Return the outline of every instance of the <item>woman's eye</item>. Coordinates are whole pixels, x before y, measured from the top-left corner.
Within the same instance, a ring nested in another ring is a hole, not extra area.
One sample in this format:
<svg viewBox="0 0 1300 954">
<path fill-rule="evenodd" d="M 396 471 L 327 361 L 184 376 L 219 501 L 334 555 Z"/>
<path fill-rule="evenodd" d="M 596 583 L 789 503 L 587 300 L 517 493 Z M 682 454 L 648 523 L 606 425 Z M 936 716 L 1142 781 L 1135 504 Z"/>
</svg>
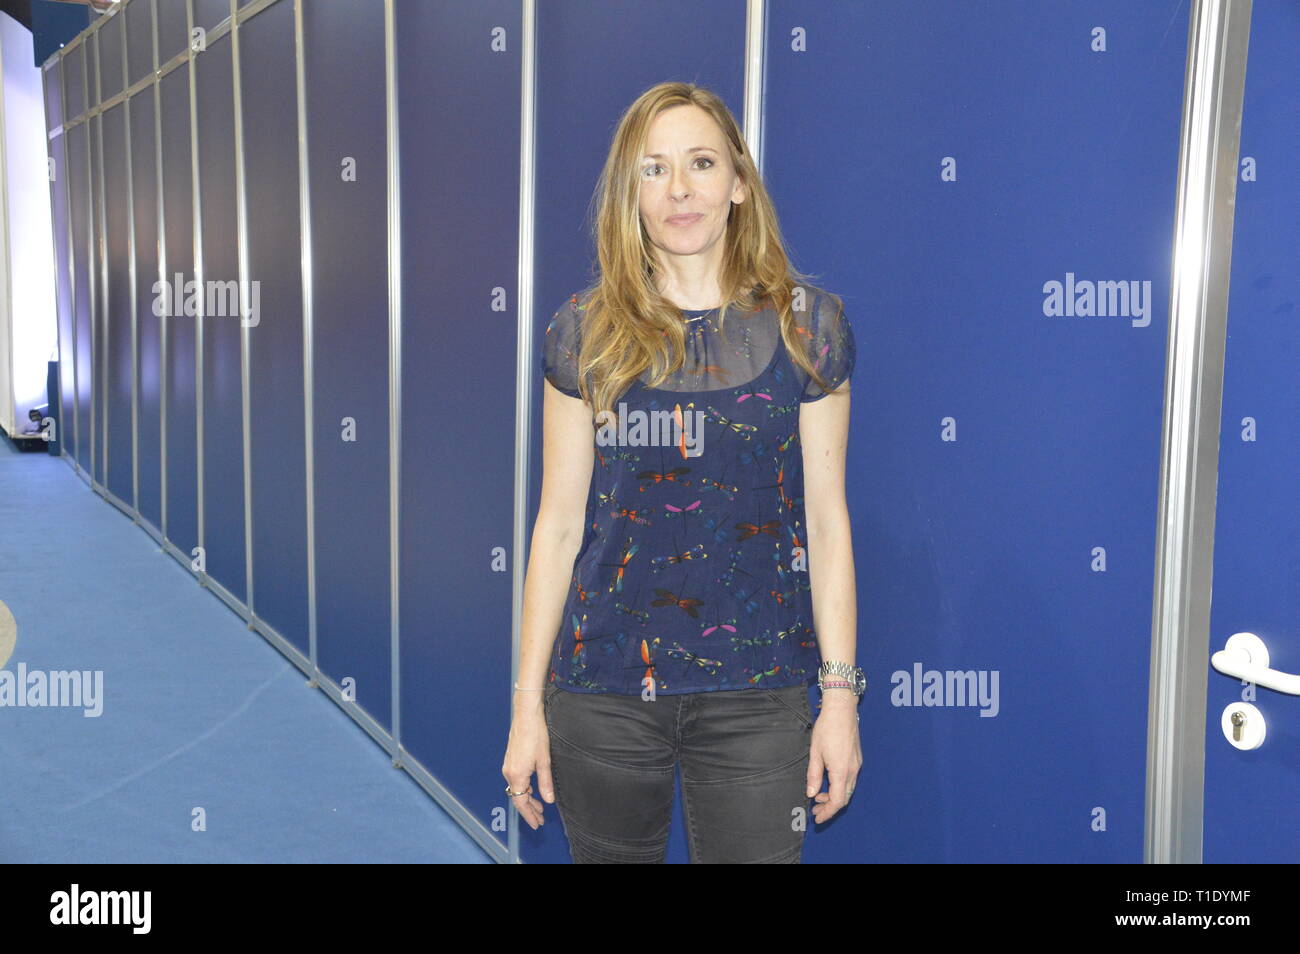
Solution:
<svg viewBox="0 0 1300 954">
<path fill-rule="evenodd" d="M 700 156 L 696 158 L 696 162 L 703 162 L 708 164 L 701 168 L 711 168 L 714 164 L 714 160 L 708 157 Z M 652 166 L 646 166 L 642 173 L 648 176 L 662 167 L 657 164 Z"/>
</svg>

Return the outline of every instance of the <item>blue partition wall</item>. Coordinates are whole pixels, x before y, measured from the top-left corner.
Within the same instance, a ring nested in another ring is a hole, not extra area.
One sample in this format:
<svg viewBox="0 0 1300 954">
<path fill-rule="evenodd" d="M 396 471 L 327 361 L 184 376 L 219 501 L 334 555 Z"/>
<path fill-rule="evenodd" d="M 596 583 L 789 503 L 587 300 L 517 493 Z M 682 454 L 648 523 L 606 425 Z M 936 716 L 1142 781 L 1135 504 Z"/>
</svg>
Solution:
<svg viewBox="0 0 1300 954">
<path fill-rule="evenodd" d="M 99 102 L 106 102 L 124 89 L 124 19 L 118 16 L 110 19 L 96 32 L 95 37 L 99 59 Z"/>
<path fill-rule="evenodd" d="M 359 0 L 346 4 L 308 4 L 303 7 L 303 56 L 307 98 L 311 285 L 312 435 L 317 664 L 338 685 L 351 685 L 356 706 L 387 731 L 392 731 L 391 605 L 388 351 L 389 347 L 386 138 L 383 108 L 385 48 L 382 0 Z"/>
<path fill-rule="evenodd" d="M 230 4 L 229 0 L 192 0 L 193 26 L 210 32 L 220 23 L 230 17 Z"/>
<path fill-rule="evenodd" d="M 245 539 L 242 362 L 237 290 L 239 277 L 236 235 L 235 165 L 231 39 L 227 36 L 211 41 L 204 54 L 195 59 L 196 112 L 202 119 L 196 131 L 198 149 L 201 268 L 205 289 L 215 290 L 206 300 L 202 321 L 203 543 L 207 573 L 243 603 L 247 596 Z"/>
<path fill-rule="evenodd" d="M 87 95 L 85 69 L 85 42 L 73 45 L 59 57 L 63 82 L 63 90 L 64 120 L 68 121 L 85 114 L 87 107 Z"/>
<path fill-rule="evenodd" d="M 73 333 L 72 346 L 73 360 L 72 371 L 75 390 L 74 423 L 75 433 L 74 452 L 78 466 L 88 480 L 91 467 L 91 445 L 93 426 L 91 411 L 91 393 L 94 376 L 91 347 L 90 258 L 92 247 L 89 189 L 89 123 L 83 123 L 66 132 L 71 201 L 71 254 L 74 264 L 73 294 L 71 304 Z"/>
<path fill-rule="evenodd" d="M 164 64 L 187 48 L 188 23 L 187 0 L 152 0 L 156 5 L 156 36 L 159 65 Z M 142 0 L 134 0 L 126 6 L 144 7 Z"/>
<path fill-rule="evenodd" d="M 90 298 L 90 348 L 93 383 L 89 397 L 91 409 L 91 472 L 93 480 L 102 485 L 106 482 L 105 470 L 107 447 L 107 400 L 105 324 L 106 264 L 105 256 L 103 160 L 103 115 L 95 114 L 88 123 L 88 201 L 90 232 L 88 253 Z M 86 59 L 88 88 L 98 101 L 100 85 L 98 44 L 93 37 L 87 48 Z"/>
<path fill-rule="evenodd" d="M 70 328 L 71 334 L 60 341 L 65 394 L 71 389 L 71 401 L 65 401 L 65 415 L 71 419 L 73 429 L 69 449 L 79 473 L 89 480 L 89 386 L 91 371 L 89 356 L 88 254 L 90 238 L 88 215 L 88 125 L 82 124 L 68 129 L 63 136 L 66 152 L 66 186 L 70 223 L 67 252 L 72 270 L 69 298 L 59 298 L 60 319 Z M 86 109 L 87 94 L 85 84 L 84 43 L 78 43 L 59 58 L 66 121 L 82 115 Z"/>
<path fill-rule="evenodd" d="M 497 687 L 509 687 L 512 572 L 521 554 L 512 553 L 517 302 L 520 13 L 518 0 L 493 0 L 473 5 L 405 0 L 396 4 L 401 183 L 401 312 L 400 743 L 457 795 L 472 820 L 504 839 L 505 804 L 500 769 L 510 710 Z"/>
<path fill-rule="evenodd" d="M 1295 41 L 1300 35 L 1300 9 L 1295 4 L 1255 3 L 1251 22 L 1238 164 L 1220 436 L 1210 651 L 1219 651 L 1235 632 L 1252 632 L 1266 644 L 1272 669 L 1300 673 L 1300 509 L 1296 502 L 1296 478 L 1300 471 L 1300 377 L 1295 369 L 1300 340 L 1296 322 L 1300 283 L 1295 254 L 1300 247 L 1300 199 L 1295 180 L 1295 157 L 1300 151 L 1300 103 L 1296 95 Z M 1300 862 L 1300 839 L 1297 835 L 1295 741 L 1300 735 L 1300 698 L 1253 685 L 1211 670 L 1205 728 L 1204 861 L 1212 864 Z M 1228 744 L 1221 723 L 1226 706 L 1239 701 L 1251 702 L 1265 722 L 1265 742 L 1258 750 L 1240 751 Z"/>
<path fill-rule="evenodd" d="M 54 56 L 45 67 L 42 74 L 42 89 L 45 114 L 45 127 L 47 135 L 60 129 L 64 120 L 63 103 L 64 99 L 62 85 L 62 61 Z"/>
<path fill-rule="evenodd" d="M 806 861 L 1140 861 L 1142 852 L 1146 703 L 1170 247 L 1187 27 L 1185 3 L 1007 6 L 996 19 L 980 8 L 931 0 L 817 7 L 773 0 L 768 20 L 765 173 L 803 268 L 825 274 L 825 284 L 843 296 L 859 342 L 847 476 L 858 579 L 859 658 L 872 685 L 861 707 L 865 765 L 852 809 L 809 839 Z M 1145 316 L 1046 316 L 1048 288 L 1076 282 L 1133 281 L 1145 288 Z M 983 718 L 977 706 L 899 704 L 916 670 L 998 676 L 998 711 Z M 1008 56 L 1007 37 L 1035 37 Z M 1096 24 L 1104 24 L 1108 49 L 1096 51 Z M 1105 812 L 1105 831 L 1093 830 L 1098 807 Z"/>
<path fill-rule="evenodd" d="M 133 501 L 132 353 L 129 260 L 130 220 L 127 162 L 126 104 L 121 102 L 104 110 L 99 119 L 102 129 L 102 161 L 95 171 L 102 176 L 102 192 L 99 199 L 103 219 L 100 246 L 102 258 L 102 284 L 97 299 L 97 323 L 102 332 L 101 356 L 104 474 L 103 479 L 108 490 L 122 501 Z M 122 17 L 115 17 L 96 33 L 100 102 L 106 102 L 122 91 L 124 67 Z"/>
<path fill-rule="evenodd" d="M 59 299 L 75 454 L 102 494 L 134 517 L 177 559 L 325 689 L 446 806 L 496 858 L 505 859 L 504 801 L 482 778 L 499 770 L 499 746 L 479 744 L 485 688 L 508 679 L 515 388 L 519 54 L 517 2 L 469 14 L 453 5 L 405 7 L 403 96 L 411 118 L 398 155 L 389 150 L 387 73 L 400 54 L 386 39 L 384 0 L 342 4 L 275 3 L 244 11 L 233 25 L 226 2 L 157 0 L 156 32 L 151 0 L 131 0 L 60 53 L 47 71 L 48 82 L 81 82 L 89 49 L 91 81 L 59 116 L 51 105 L 51 157 L 69 153 L 60 253 L 66 278 Z M 404 473 L 404 579 L 395 587 L 394 486 Z M 248 325 L 230 312 L 229 282 L 248 281 Z M 397 653 L 393 608 L 400 594 L 408 612 L 403 656 Z M 494 740 L 506 737 L 506 709 L 498 706 L 487 721 Z M 390 297 L 390 270 L 404 258 L 412 264 L 397 292 Z M 403 385 L 413 414 L 401 421 L 389 410 Z M 454 447 L 475 455 L 473 468 L 444 466 Z M 162 293 L 177 315 L 153 314 L 160 277 L 169 284 Z M 463 503 L 466 498 L 497 500 L 487 520 Z M 390 354 L 406 348 L 405 377 L 390 377 Z M 401 194 L 410 213 L 401 232 L 389 208 Z M 99 44 L 116 82 L 99 86 Z M 490 160 L 462 143 L 494 138 Z M 464 387 L 462 369 L 496 385 Z M 190 13 L 203 34 L 186 48 Z M 406 434 L 408 456 L 400 459 L 392 433 Z M 422 46 L 456 54 L 430 63 Z M 396 695 L 393 674 L 404 666 L 404 694 Z"/>
<path fill-rule="evenodd" d="M 249 598 L 253 612 L 305 655 L 308 651 L 308 635 L 301 246 L 299 216 L 293 7 L 282 1 L 257 14 L 239 31 L 243 151 L 246 197 L 247 280 L 259 283 L 260 297 L 254 297 L 253 317 L 248 321 L 252 538 L 253 588 Z"/>
<path fill-rule="evenodd" d="M 123 9 L 125 40 L 127 53 L 128 75 L 128 85 L 133 85 L 143 79 L 155 69 L 154 60 L 154 25 L 152 4 L 135 2 L 126 5 Z M 140 98 L 136 96 L 133 100 L 133 108 Z M 147 89 L 145 99 L 152 98 Z M 133 138 L 133 150 L 140 147 L 134 145 Z"/>
<path fill-rule="evenodd" d="M 193 279 L 195 268 L 194 255 L 192 165 L 189 70 L 183 66 L 160 79 L 162 166 L 163 237 L 165 285 L 163 291 L 169 298 L 162 321 L 164 492 L 163 530 L 168 540 L 189 559 L 198 545 L 197 502 L 197 408 L 195 338 L 195 315 L 185 313 L 184 283 Z M 174 303 L 179 296 L 183 305 L 178 309 Z M 176 294 L 178 284 L 183 294 Z"/>
<path fill-rule="evenodd" d="M 103 292 L 103 310 L 100 325 L 104 330 L 104 381 L 107 398 L 104 409 L 107 432 L 107 488 L 121 500 L 133 501 L 133 429 L 132 425 L 133 361 L 131 289 L 129 265 L 130 211 L 127 164 L 125 103 L 119 103 L 102 114 L 104 138 L 104 234 L 106 285 Z"/>
<path fill-rule="evenodd" d="M 137 363 L 136 423 L 137 429 L 136 508 L 142 519 L 160 536 L 162 527 L 161 502 L 161 321 L 154 310 L 156 284 L 160 281 L 158 172 L 156 126 L 157 114 L 154 89 L 148 89 L 130 100 L 131 161 L 136 297 L 136 341 Z"/>
<path fill-rule="evenodd" d="M 53 242 L 54 246 L 56 303 L 70 303 L 72 274 L 69 239 L 69 167 L 67 155 L 67 138 L 59 133 L 49 140 L 48 147 L 52 177 L 50 182 Z M 74 376 L 75 359 L 71 307 L 58 307 L 56 313 L 59 369 L 58 418 L 57 438 L 61 453 L 65 453 L 75 439 L 74 407 L 75 403 Z M 46 95 L 46 125 L 51 130 L 57 130 L 63 122 L 63 78 L 62 61 L 56 59 L 43 75 Z"/>
</svg>

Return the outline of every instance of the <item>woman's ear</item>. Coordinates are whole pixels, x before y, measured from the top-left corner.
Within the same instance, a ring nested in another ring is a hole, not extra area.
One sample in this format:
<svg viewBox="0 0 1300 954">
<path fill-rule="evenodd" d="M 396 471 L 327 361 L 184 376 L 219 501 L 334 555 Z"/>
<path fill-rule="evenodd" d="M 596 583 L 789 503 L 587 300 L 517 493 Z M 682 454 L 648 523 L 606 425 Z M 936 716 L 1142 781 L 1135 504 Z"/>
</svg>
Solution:
<svg viewBox="0 0 1300 954">
<path fill-rule="evenodd" d="M 738 178 L 735 189 L 734 187 L 731 201 L 736 204 L 744 202 L 748 196 L 748 188 L 743 178 Z"/>
</svg>

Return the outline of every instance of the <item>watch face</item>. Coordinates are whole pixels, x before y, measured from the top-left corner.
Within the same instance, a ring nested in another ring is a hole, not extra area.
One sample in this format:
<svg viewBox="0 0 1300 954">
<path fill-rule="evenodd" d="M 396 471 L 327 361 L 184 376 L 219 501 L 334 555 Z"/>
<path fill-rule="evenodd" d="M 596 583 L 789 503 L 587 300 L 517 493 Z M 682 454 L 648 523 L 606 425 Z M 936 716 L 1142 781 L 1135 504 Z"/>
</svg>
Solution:
<svg viewBox="0 0 1300 954">
<path fill-rule="evenodd" d="M 854 691 L 859 696 L 864 695 L 866 688 L 866 680 L 865 675 L 860 668 L 855 671 L 854 685 L 855 687 Z"/>
</svg>

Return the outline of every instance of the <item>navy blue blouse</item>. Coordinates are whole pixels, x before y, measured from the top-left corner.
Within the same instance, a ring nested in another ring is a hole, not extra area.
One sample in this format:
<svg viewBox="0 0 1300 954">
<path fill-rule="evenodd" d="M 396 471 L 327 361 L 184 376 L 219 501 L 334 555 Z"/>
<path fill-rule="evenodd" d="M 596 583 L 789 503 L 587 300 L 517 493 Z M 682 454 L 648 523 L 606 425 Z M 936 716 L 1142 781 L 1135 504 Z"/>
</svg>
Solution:
<svg viewBox="0 0 1300 954">
<path fill-rule="evenodd" d="M 586 508 L 586 524 L 551 661 L 550 681 L 569 691 L 641 694 L 647 677 L 662 694 L 808 684 L 821 663 L 813 625 L 804 512 L 802 455 L 798 432 L 800 405 L 828 394 L 789 359 L 773 308 L 746 313 L 730 310 L 719 327 L 716 309 L 680 313 L 688 326 L 685 364 L 657 388 L 648 388 L 649 368 L 616 403 L 619 422 L 596 420 L 595 463 Z M 837 297 L 805 285 L 794 312 L 800 340 L 832 391 L 850 377 L 856 358 L 854 335 Z M 577 359 L 585 306 L 575 294 L 555 312 L 543 338 L 542 366 L 546 379 L 566 395 L 579 397 Z"/>
</svg>

